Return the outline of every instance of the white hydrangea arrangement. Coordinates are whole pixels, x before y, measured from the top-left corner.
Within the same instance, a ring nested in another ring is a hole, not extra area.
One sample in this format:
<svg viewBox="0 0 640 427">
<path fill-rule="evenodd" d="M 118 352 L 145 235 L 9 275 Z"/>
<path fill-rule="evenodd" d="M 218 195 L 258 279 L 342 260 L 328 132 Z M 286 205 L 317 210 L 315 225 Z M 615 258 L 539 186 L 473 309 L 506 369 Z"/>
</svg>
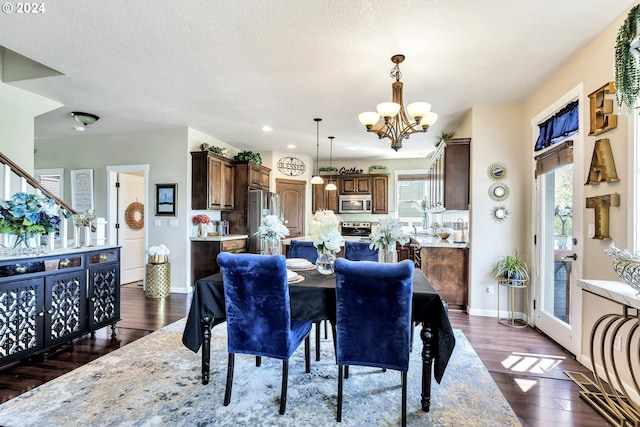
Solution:
<svg viewBox="0 0 640 427">
<path fill-rule="evenodd" d="M 383 218 L 382 218 L 378 224 L 372 228 L 370 239 L 371 238 L 370 249 L 379 249 L 385 246 L 394 245 L 398 242 L 402 244 L 409 242 L 409 235 L 404 233 L 398 219 L 392 216 L 388 216 Z"/>
<path fill-rule="evenodd" d="M 262 222 L 257 231 L 254 235 L 258 236 L 268 241 L 276 241 L 281 239 L 289 235 L 289 229 L 284 225 L 281 217 L 277 215 L 267 215 L 262 218 Z"/>
<path fill-rule="evenodd" d="M 154 256 L 166 256 L 170 255 L 170 251 L 168 247 L 163 244 L 158 245 L 160 246 L 152 246 L 148 248 L 149 255 Z"/>
<path fill-rule="evenodd" d="M 319 254 L 323 253 L 325 250 L 334 253 L 339 252 L 342 238 L 338 230 L 340 219 L 332 210 L 317 210 L 310 223 L 310 233 L 315 247 L 316 247 Z"/>
</svg>

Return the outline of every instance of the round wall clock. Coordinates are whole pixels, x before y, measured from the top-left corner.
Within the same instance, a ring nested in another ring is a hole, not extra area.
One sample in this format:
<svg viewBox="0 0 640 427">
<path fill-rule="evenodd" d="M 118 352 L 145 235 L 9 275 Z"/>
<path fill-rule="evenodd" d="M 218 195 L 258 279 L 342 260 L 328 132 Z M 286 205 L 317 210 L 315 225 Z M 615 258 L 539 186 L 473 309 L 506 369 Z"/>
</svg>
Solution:
<svg viewBox="0 0 640 427">
<path fill-rule="evenodd" d="M 278 170 L 283 174 L 289 176 L 297 176 L 302 175 L 305 171 L 306 167 L 303 161 L 297 158 L 293 157 L 284 157 L 278 160 L 277 165 Z"/>
</svg>

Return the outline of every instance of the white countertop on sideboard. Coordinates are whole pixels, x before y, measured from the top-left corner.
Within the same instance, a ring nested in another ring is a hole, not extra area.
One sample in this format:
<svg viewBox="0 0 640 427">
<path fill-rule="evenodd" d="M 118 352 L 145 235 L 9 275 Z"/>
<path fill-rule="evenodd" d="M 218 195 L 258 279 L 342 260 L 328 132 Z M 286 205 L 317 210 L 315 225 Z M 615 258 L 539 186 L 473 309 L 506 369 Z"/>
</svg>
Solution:
<svg viewBox="0 0 640 427">
<path fill-rule="evenodd" d="M 193 241 L 225 241 L 236 240 L 247 239 L 249 235 L 224 235 L 226 236 L 222 236 L 200 237 L 191 237 L 190 240 Z"/>
<path fill-rule="evenodd" d="M 579 287 L 584 290 L 621 304 L 638 309 L 640 309 L 640 298 L 636 297 L 637 292 L 630 286 L 620 281 L 593 280 L 583 279 L 579 281 Z"/>
</svg>

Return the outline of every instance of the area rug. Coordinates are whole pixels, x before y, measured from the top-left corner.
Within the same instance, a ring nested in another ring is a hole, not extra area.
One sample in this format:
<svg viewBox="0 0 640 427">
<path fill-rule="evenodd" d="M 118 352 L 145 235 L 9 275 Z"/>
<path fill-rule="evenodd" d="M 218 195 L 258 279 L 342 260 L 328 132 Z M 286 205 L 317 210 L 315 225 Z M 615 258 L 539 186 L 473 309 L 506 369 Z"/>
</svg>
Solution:
<svg viewBox="0 0 640 427">
<path fill-rule="evenodd" d="M 400 424 L 401 402 L 401 377 L 399 372 L 353 366 L 344 384 L 343 423 L 336 423 L 337 376 L 332 339 L 323 339 L 321 361 L 312 360 L 310 375 L 304 372 L 303 344 L 292 357 L 289 366 L 289 383 L 286 414 L 278 415 L 282 363 L 278 360 L 263 358 L 262 367 L 256 367 L 254 356 L 237 355 L 231 405 L 222 406 L 226 377 L 226 325 L 222 324 L 214 328 L 211 349 L 211 379 L 208 385 L 201 385 L 201 356 L 185 348 L 181 342 L 185 318 L 5 403 L 0 406 L 0 425 L 7 427 L 42 426 L 255 426 L 391 426 Z M 462 332 L 455 329 L 456 346 L 441 384 L 433 382 L 431 409 L 427 414 L 420 409 L 421 371 L 421 341 L 416 333 L 408 376 L 407 422 L 411 426 L 521 426 L 520 422 Z"/>
</svg>

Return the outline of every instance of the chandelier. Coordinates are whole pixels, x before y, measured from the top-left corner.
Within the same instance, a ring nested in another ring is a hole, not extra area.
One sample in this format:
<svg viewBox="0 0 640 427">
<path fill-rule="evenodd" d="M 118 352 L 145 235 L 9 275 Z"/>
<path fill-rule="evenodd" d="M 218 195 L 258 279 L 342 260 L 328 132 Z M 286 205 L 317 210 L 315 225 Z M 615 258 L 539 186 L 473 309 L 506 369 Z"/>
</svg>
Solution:
<svg viewBox="0 0 640 427">
<path fill-rule="evenodd" d="M 431 111 L 431 104 L 424 102 L 415 102 L 408 105 L 406 114 L 403 103 L 402 94 L 403 84 L 400 80 L 402 76 L 398 65 L 404 61 L 405 56 L 400 54 L 392 56 L 391 61 L 395 64 L 391 71 L 390 76 L 396 80 L 392 84 L 392 102 L 384 102 L 377 105 L 377 112 L 366 112 L 359 114 L 359 120 L 366 127 L 367 131 L 376 133 L 379 139 L 388 138 L 391 142 L 391 148 L 397 151 L 401 148 L 403 140 L 408 138 L 415 133 L 424 133 L 437 119 L 437 114 Z M 415 121 L 409 121 L 409 115 Z"/>
</svg>

